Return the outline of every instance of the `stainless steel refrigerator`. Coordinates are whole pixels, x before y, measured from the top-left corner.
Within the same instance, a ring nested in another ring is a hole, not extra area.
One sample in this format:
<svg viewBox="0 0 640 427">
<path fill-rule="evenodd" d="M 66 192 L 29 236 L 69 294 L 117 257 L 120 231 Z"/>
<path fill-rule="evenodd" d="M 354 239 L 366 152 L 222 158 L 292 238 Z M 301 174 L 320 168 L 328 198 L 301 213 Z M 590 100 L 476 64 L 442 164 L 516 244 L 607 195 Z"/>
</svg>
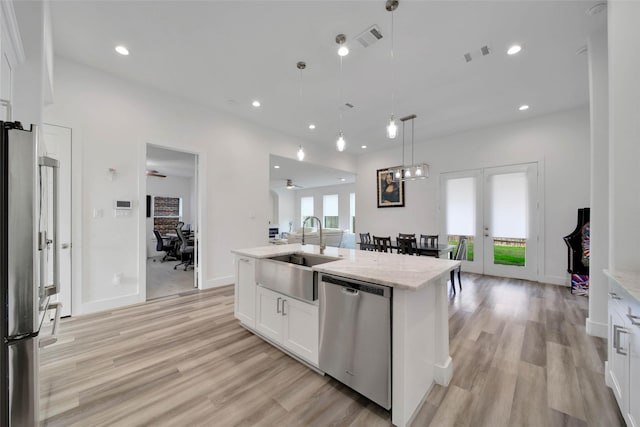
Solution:
<svg viewBox="0 0 640 427">
<path fill-rule="evenodd" d="M 41 155 L 36 126 L 25 130 L 19 122 L 0 122 L 0 280 L 0 332 L 2 339 L 0 354 L 1 375 L 0 380 L 0 426 L 15 427 L 37 426 L 39 422 L 39 394 L 38 379 L 39 333 L 51 296 L 58 292 L 57 243 L 56 239 L 57 219 L 57 178 L 58 164 L 56 160 Z"/>
</svg>

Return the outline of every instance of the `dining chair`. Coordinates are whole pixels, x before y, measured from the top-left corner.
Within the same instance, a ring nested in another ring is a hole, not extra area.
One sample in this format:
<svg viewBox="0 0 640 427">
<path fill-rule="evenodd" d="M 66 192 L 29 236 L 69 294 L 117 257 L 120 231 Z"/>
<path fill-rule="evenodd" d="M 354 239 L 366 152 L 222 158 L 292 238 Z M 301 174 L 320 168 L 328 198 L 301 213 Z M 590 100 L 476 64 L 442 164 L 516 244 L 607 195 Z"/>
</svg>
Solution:
<svg viewBox="0 0 640 427">
<path fill-rule="evenodd" d="M 366 250 L 371 251 L 374 249 L 373 247 L 370 233 L 359 233 L 360 239 L 360 249 L 362 250 Z"/>
<path fill-rule="evenodd" d="M 392 253 L 393 251 L 392 250 L 391 237 L 385 237 L 373 236 L 374 246 L 376 251 L 381 252 L 388 252 Z"/>
<path fill-rule="evenodd" d="M 402 254 L 415 255 L 418 253 L 417 248 L 417 242 L 415 236 L 403 236 L 399 233 L 397 240 L 398 249 L 397 250 L 398 254 Z"/>
<path fill-rule="evenodd" d="M 437 247 L 438 245 L 438 239 L 439 235 L 429 235 L 421 234 L 420 237 L 420 245 L 422 246 Z"/>
<path fill-rule="evenodd" d="M 398 236 L 399 238 L 406 237 L 411 237 L 415 238 L 415 233 L 408 234 L 404 233 L 399 233 Z"/>
<path fill-rule="evenodd" d="M 461 261 L 466 260 L 467 250 L 467 236 L 461 236 L 454 256 L 454 260 Z M 461 266 L 459 266 L 450 272 L 450 278 L 452 289 L 454 295 L 456 294 L 454 273 L 457 269 L 458 280 L 459 284 L 459 289 L 461 292 Z"/>
</svg>

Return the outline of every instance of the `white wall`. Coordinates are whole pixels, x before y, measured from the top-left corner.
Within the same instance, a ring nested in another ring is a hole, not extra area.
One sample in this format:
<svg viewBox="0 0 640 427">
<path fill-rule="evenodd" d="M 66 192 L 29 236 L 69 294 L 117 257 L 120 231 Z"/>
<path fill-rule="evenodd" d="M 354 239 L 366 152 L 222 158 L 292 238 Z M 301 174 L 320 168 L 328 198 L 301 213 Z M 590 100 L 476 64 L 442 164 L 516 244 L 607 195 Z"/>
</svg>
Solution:
<svg viewBox="0 0 640 427">
<path fill-rule="evenodd" d="M 77 197 L 81 198 L 81 204 L 74 216 L 81 223 L 74 234 L 74 248 L 78 245 L 82 252 L 82 262 L 73 265 L 82 270 L 73 291 L 78 295 L 77 314 L 144 301 L 146 244 L 145 209 L 146 182 L 144 175 L 147 143 L 200 154 L 199 177 L 201 225 L 201 267 L 202 287 L 210 287 L 233 283 L 233 259 L 230 249 L 267 244 L 267 228 L 271 213 L 269 209 L 269 154 L 293 158 L 302 141 L 250 123 L 231 115 L 189 102 L 57 57 L 55 75 L 55 103 L 45 109 L 45 121 L 73 128 L 74 165 L 81 188 Z M 310 162 L 349 171 L 355 171 L 355 161 L 350 155 L 332 150 L 314 149 L 313 144 L 307 143 L 307 158 Z M 108 213 L 114 198 L 133 199 L 137 205 L 131 217 L 117 218 Z M 115 273 L 123 273 L 120 285 L 113 285 L 112 278 Z M 118 171 L 113 182 L 108 179 L 107 170 L 111 167 Z M 93 209 L 104 209 L 105 216 L 92 218 Z"/>
<path fill-rule="evenodd" d="M 294 195 L 295 203 L 291 214 L 294 219 L 293 226 L 293 232 L 300 228 L 300 224 L 302 219 L 300 213 L 300 197 L 314 197 L 314 215 L 323 220 L 323 196 L 326 195 L 338 194 L 339 224 L 339 228 L 345 230 L 349 229 L 350 216 L 349 205 L 350 201 L 349 194 L 356 191 L 356 184 L 342 184 L 339 185 L 320 187 L 308 189 L 299 189 L 293 191 Z M 356 208 L 356 217 L 359 216 L 358 208 Z M 317 227 L 317 223 L 313 222 L 313 227 Z M 310 227 L 310 222 L 305 226 Z"/>
<path fill-rule="evenodd" d="M 295 197 L 296 191 L 287 190 L 286 187 L 282 189 L 272 190 L 278 195 L 278 213 L 277 224 L 281 233 L 284 232 L 294 231 L 296 229 L 295 210 Z M 291 222 L 291 226 L 288 224 Z"/>
<path fill-rule="evenodd" d="M 194 189 L 194 180 L 190 178 L 174 176 L 169 176 L 162 178 L 146 176 L 147 188 L 147 194 L 156 197 L 177 197 L 182 199 L 182 221 L 186 224 L 191 224 L 192 228 L 195 228 L 194 205 L 193 197 Z M 147 257 L 152 257 L 164 254 L 164 252 L 158 252 L 155 250 L 157 241 L 153 231 L 153 206 L 152 208 L 151 217 L 146 219 L 147 253 Z M 141 201 L 140 208 L 145 210 L 146 206 Z"/>
<path fill-rule="evenodd" d="M 638 160 L 640 156 L 640 131 L 638 109 L 640 98 L 640 51 L 637 44 L 640 39 L 640 2 L 610 1 L 608 5 L 609 101 L 609 183 L 610 255 L 609 260 L 612 271 L 640 271 L 640 257 L 638 249 L 640 238 L 640 228 L 637 223 L 640 216 L 640 182 L 638 178 Z"/>
<path fill-rule="evenodd" d="M 397 146 L 388 150 L 362 155 L 358 160 L 357 203 L 358 231 L 379 235 L 396 235 L 400 232 L 431 234 L 444 234 L 443 226 L 439 220 L 439 173 L 538 161 L 544 187 L 541 239 L 544 257 L 540 261 L 539 281 L 568 285 L 568 275 L 566 271 L 567 250 L 562 238 L 575 228 L 578 208 L 589 206 L 589 113 L 587 108 L 577 109 L 440 138 L 421 143 L 417 142 L 415 148 L 415 162 L 424 161 L 430 164 L 430 179 L 406 183 L 405 208 L 377 208 L 376 199 L 377 195 L 376 170 L 401 163 L 401 149 Z"/>
</svg>

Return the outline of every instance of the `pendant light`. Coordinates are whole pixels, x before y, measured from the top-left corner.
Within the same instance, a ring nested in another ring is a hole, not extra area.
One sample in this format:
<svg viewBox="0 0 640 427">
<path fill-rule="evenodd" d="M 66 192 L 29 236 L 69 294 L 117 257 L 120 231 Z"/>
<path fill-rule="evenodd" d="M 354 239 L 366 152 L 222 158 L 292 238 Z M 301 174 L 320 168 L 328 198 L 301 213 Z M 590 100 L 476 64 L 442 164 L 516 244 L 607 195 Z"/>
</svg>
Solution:
<svg viewBox="0 0 640 427">
<path fill-rule="evenodd" d="M 346 143 L 342 129 L 342 106 L 344 105 L 343 96 L 343 58 L 346 54 L 341 54 L 339 49 L 338 53 L 340 57 L 340 71 L 339 94 L 340 101 L 339 114 L 339 129 L 338 136 L 336 142 L 336 147 L 337 151 L 342 152 L 346 149 Z M 346 37 L 343 33 L 336 36 L 336 42 L 343 48 L 346 41 Z"/>
<path fill-rule="evenodd" d="M 302 70 L 306 69 L 306 64 L 304 61 L 300 61 L 295 65 L 299 71 L 299 110 L 303 112 L 302 91 Z M 297 153 L 297 159 L 302 162 L 304 159 L 305 153 L 303 148 L 301 144 Z"/>
<path fill-rule="evenodd" d="M 421 179 L 426 179 L 429 174 L 428 164 L 424 163 L 414 163 L 414 120 L 417 116 L 413 114 L 408 116 L 407 116 L 400 119 L 403 125 L 402 140 L 402 165 L 390 171 L 393 175 L 394 181 L 403 181 Z M 404 152 L 405 128 L 405 122 L 411 120 L 411 164 L 405 164 Z"/>
<path fill-rule="evenodd" d="M 399 4 L 398 0 L 387 0 L 385 8 L 387 11 L 391 12 L 391 47 L 390 51 L 391 63 L 391 113 L 390 120 L 386 128 L 387 134 L 387 138 L 392 139 L 396 139 L 398 128 L 394 118 L 394 104 L 395 100 L 394 85 L 394 15 L 393 13 L 397 8 Z"/>
</svg>

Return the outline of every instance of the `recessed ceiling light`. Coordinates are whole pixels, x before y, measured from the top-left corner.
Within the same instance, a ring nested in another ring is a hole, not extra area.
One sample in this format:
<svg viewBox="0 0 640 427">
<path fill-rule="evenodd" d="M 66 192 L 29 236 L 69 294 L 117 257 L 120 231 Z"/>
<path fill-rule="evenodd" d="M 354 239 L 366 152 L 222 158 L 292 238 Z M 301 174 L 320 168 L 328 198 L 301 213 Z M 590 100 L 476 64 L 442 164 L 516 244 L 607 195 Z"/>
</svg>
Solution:
<svg viewBox="0 0 640 427">
<path fill-rule="evenodd" d="M 252 106 L 257 108 L 258 107 L 262 106 L 261 105 L 260 101 L 256 100 L 255 99 L 252 103 Z"/>
<path fill-rule="evenodd" d="M 362 149 L 366 149 L 367 147 L 367 145 L 362 145 L 361 147 Z"/>
<path fill-rule="evenodd" d="M 314 130 L 316 128 L 315 124 L 309 124 L 308 128 L 311 130 Z"/>
<path fill-rule="evenodd" d="M 514 55 L 518 53 L 522 50 L 522 47 L 519 45 L 514 45 L 508 48 L 507 53 L 509 55 Z"/>
<path fill-rule="evenodd" d="M 339 177 L 340 181 L 344 182 L 347 180 L 344 178 L 340 178 Z"/>
<path fill-rule="evenodd" d="M 526 105 L 522 105 L 518 108 L 519 110 L 520 111 L 524 111 L 529 109 L 529 105 L 524 104 Z"/>
<path fill-rule="evenodd" d="M 121 45 L 115 47 L 116 52 L 124 56 L 129 55 L 129 50 L 125 47 Z"/>
<path fill-rule="evenodd" d="M 274 169 L 278 169 L 281 167 L 278 165 L 274 165 Z"/>
</svg>

